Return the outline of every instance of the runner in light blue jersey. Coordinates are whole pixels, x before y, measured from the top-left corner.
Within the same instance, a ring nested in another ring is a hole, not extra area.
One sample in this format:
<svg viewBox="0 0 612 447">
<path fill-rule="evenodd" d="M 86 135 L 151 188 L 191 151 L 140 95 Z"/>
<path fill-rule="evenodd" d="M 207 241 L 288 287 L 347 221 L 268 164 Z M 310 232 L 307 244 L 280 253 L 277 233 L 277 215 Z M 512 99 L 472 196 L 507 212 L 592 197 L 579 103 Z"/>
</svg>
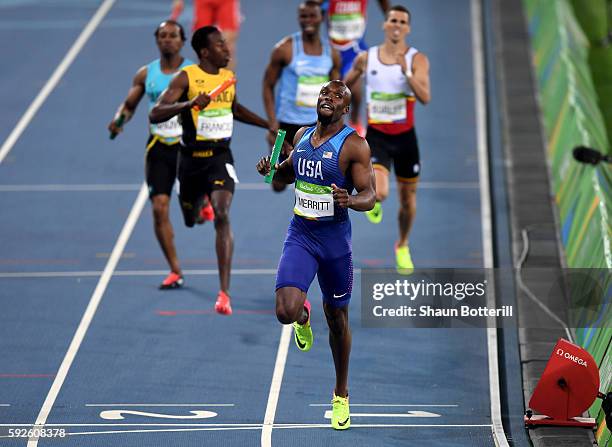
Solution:
<svg viewBox="0 0 612 447">
<path fill-rule="evenodd" d="M 145 92 L 149 100 L 149 111 L 150 111 L 163 91 L 167 88 L 171 80 L 178 71 L 186 66 L 195 64 L 190 60 L 185 58 L 176 70 L 169 71 L 163 71 L 161 65 L 161 59 L 157 59 L 146 66 Z M 174 117 L 169 120 L 158 124 L 149 123 L 149 129 L 151 137 L 156 137 L 161 142 L 167 145 L 173 145 L 179 142 L 182 133 L 182 129 L 177 117 Z"/>
<path fill-rule="evenodd" d="M 171 289 L 183 286 L 183 278 L 173 240 L 174 236 L 173 230 L 169 217 L 169 205 L 172 188 L 175 183 L 177 168 L 178 143 L 182 134 L 182 129 L 177 119 L 173 118 L 165 122 L 157 124 L 149 124 L 149 135 L 146 147 L 146 164 L 145 171 L 153 213 L 155 234 L 171 270 L 160 286 L 161 289 Z M 184 30 L 180 24 L 171 20 L 160 23 L 154 33 L 160 54 L 160 58 L 139 69 L 134 78 L 131 88 L 108 127 L 112 136 L 120 133 L 126 123 L 130 120 L 145 93 L 149 100 L 149 109 L 151 109 L 172 78 L 183 67 L 193 63 L 182 57 L 181 52 L 185 39 Z"/>
<path fill-rule="evenodd" d="M 295 184 L 294 216 L 289 227 L 278 269 L 276 284 L 276 316 L 282 324 L 293 323 L 295 342 L 300 350 L 307 351 L 312 346 L 313 338 L 310 322 L 310 304 L 305 295 L 316 274 L 323 294 L 323 306 L 329 328 L 330 344 L 336 369 L 336 379 L 333 397 L 332 425 L 336 430 L 350 427 L 348 400 L 348 370 L 351 342 L 348 315 L 348 305 L 351 297 L 353 274 L 350 221 L 347 208 L 359 211 L 369 211 L 375 204 L 374 175 L 370 159 L 370 150 L 366 141 L 343 123 L 345 115 L 350 111 L 351 91 L 340 81 L 330 81 L 321 88 L 317 104 L 317 121 L 315 126 L 299 129 L 294 140 L 294 149 L 288 158 L 276 168 L 275 180 Z M 256 167 L 265 176 L 270 170 L 269 157 L 263 157 Z"/>
<path fill-rule="evenodd" d="M 291 144 L 296 133 L 302 126 L 313 126 L 317 119 L 316 105 L 319 92 L 322 85 L 331 79 L 340 79 L 340 57 L 337 51 L 332 49 L 327 38 L 320 36 L 320 29 L 323 19 L 320 6 L 316 2 L 309 0 L 300 4 L 298 10 L 298 20 L 301 31 L 287 36 L 277 43 L 271 54 L 270 61 L 265 71 L 263 83 L 263 100 L 267 115 L 273 129 L 282 129 L 286 131 L 286 140 Z M 286 188 L 285 183 L 272 181 L 273 191 L 281 192 Z M 273 136 L 270 137 L 268 145 L 273 146 Z M 285 159 L 287 154 L 282 154 L 281 161 Z"/>
</svg>

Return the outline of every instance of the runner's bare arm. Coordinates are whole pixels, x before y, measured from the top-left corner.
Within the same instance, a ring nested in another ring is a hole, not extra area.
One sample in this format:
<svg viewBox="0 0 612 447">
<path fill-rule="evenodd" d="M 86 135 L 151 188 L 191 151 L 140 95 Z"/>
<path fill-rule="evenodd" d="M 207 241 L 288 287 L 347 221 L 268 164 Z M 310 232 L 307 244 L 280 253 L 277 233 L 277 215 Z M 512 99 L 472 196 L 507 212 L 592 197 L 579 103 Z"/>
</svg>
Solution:
<svg viewBox="0 0 612 447">
<path fill-rule="evenodd" d="M 137 107 L 145 92 L 145 82 L 147 74 L 147 67 L 143 65 L 137 72 L 134 77 L 126 98 L 121 104 L 111 122 L 108 126 L 108 130 L 116 134 L 121 132 L 123 127 L 132 117 Z M 118 125 L 120 115 L 123 115 L 123 119 L 121 125 Z"/>
<path fill-rule="evenodd" d="M 329 79 L 332 80 L 340 79 L 341 67 L 342 64 L 341 59 L 340 53 L 334 48 L 332 48 L 332 58 L 333 64 L 332 68 L 330 72 Z"/>
<path fill-rule="evenodd" d="M 365 51 L 359 53 L 359 54 L 354 60 L 351 68 L 345 77 L 344 82 L 350 90 L 354 84 L 365 72 L 367 63 L 367 59 L 368 53 Z"/>
<path fill-rule="evenodd" d="M 210 102 L 210 98 L 204 92 L 190 101 L 178 102 L 188 89 L 189 84 L 187 72 L 181 71 L 172 79 L 167 89 L 162 93 L 154 107 L 150 110 L 149 117 L 151 123 L 159 123 L 167 120 L 185 110 L 189 110 L 196 105 L 202 109 L 206 107 Z"/>
<path fill-rule="evenodd" d="M 280 77 L 283 68 L 287 65 L 291 58 L 291 38 L 289 37 L 284 39 L 277 44 L 272 52 L 269 63 L 265 71 L 263 81 L 263 88 L 262 88 L 264 107 L 272 130 L 278 130 L 278 123 L 275 111 L 275 105 L 274 88 Z"/>
<path fill-rule="evenodd" d="M 174 0 L 172 3 L 172 8 L 171 12 L 170 19 L 177 21 L 178 21 L 180 16 L 182 13 L 184 9 L 184 0 Z"/>
<path fill-rule="evenodd" d="M 235 96 L 232 105 L 232 112 L 235 119 L 241 122 L 259 127 L 266 129 L 270 129 L 268 121 L 264 119 L 244 106 L 238 102 Z"/>
<path fill-rule="evenodd" d="M 332 185 L 332 192 L 336 203 L 340 206 L 350 208 L 357 211 L 366 211 L 370 210 L 374 207 L 376 198 L 374 173 L 371 162 L 371 152 L 367 141 L 356 134 L 353 134 L 346 139 L 341 155 L 340 165 L 348 163 L 348 168 L 357 194 L 353 195 L 349 195 L 347 190 Z"/>
<path fill-rule="evenodd" d="M 423 104 L 429 103 L 431 99 L 429 72 L 429 62 L 427 56 L 422 53 L 417 53 L 414 57 L 411 75 L 407 75 L 408 82 L 417 99 Z"/>
<path fill-rule="evenodd" d="M 389 0 L 378 0 L 378 3 L 384 15 L 388 11 L 390 7 L 390 3 Z"/>
</svg>

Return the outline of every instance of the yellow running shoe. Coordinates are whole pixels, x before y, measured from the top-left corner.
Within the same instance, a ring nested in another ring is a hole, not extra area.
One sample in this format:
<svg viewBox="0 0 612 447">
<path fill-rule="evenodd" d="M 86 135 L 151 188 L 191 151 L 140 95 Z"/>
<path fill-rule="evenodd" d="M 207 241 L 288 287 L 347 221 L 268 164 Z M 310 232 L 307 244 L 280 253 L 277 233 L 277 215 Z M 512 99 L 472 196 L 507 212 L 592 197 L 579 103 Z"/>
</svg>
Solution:
<svg viewBox="0 0 612 447">
<path fill-rule="evenodd" d="M 339 430 L 347 430 L 350 426 L 350 418 L 349 399 L 347 394 L 347 397 L 336 396 L 334 391 L 332 402 L 332 413 L 331 424 L 334 429 Z"/>
<path fill-rule="evenodd" d="M 306 352 L 310 350 L 312 346 L 313 342 L 313 334 L 312 329 L 310 323 L 310 319 L 311 305 L 307 298 L 304 303 L 304 305 L 308 313 L 308 319 L 305 324 L 301 325 L 296 322 L 293 323 L 294 333 L 294 339 L 296 344 L 299 349 Z"/>
<path fill-rule="evenodd" d="M 376 224 L 380 223 L 382 221 L 383 213 L 381 202 L 376 201 L 376 202 L 372 210 L 366 211 L 365 214 L 368 219 L 371 223 Z"/>
<path fill-rule="evenodd" d="M 414 266 L 411 257 L 409 247 L 406 245 L 400 247 L 396 245 L 395 249 L 396 259 L 396 265 L 398 274 L 408 275 L 412 274 L 414 270 Z"/>
</svg>

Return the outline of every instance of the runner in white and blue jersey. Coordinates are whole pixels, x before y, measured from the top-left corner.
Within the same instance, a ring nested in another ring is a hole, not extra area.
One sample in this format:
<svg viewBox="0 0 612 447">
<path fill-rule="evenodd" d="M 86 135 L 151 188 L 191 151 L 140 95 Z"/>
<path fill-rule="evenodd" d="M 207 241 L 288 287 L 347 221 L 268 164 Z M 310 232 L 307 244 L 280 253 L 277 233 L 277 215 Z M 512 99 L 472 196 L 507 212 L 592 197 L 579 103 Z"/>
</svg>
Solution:
<svg viewBox="0 0 612 447">
<path fill-rule="evenodd" d="M 352 293 L 353 270 L 351 242 L 351 226 L 348 214 L 348 208 L 361 212 L 371 210 L 375 202 L 375 185 L 369 147 L 366 141 L 343 122 L 350 109 L 351 93 L 343 82 L 336 80 L 327 83 L 321 88 L 317 105 L 318 118 L 315 126 L 300 128 L 294 139 L 294 149 L 286 160 L 278 166 L 274 178 L 287 184 L 295 182 L 295 195 L 294 216 L 289 227 L 278 269 L 276 284 L 276 316 L 282 324 L 293 323 L 295 342 L 300 350 L 307 351 L 312 347 L 313 336 L 310 324 L 310 304 L 305 295 L 316 274 L 323 294 L 323 306 L 329 328 L 329 340 L 336 370 L 336 380 L 332 403 L 332 428 L 343 430 L 350 426 L 348 395 L 348 371 L 351 343 L 348 315 L 348 306 Z M 270 170 L 270 158 L 264 156 L 256 166 L 260 174 L 267 175 Z"/>
<path fill-rule="evenodd" d="M 174 236 L 172 225 L 169 218 L 169 204 L 172 188 L 175 182 L 177 169 L 178 144 L 182 133 L 182 128 L 176 117 L 158 124 L 149 123 L 149 135 L 146 147 L 146 160 L 145 171 L 153 213 L 155 234 L 171 270 L 160 286 L 161 289 L 170 289 L 182 286 L 183 278 L 173 240 Z M 160 54 L 160 58 L 140 68 L 137 72 L 126 98 L 120 106 L 114 118 L 108 127 L 112 134 L 119 134 L 124 126 L 131 118 L 144 95 L 149 99 L 149 111 L 161 94 L 168 86 L 172 78 L 182 67 L 193 64 L 190 60 L 183 58 L 181 54 L 185 39 L 184 30 L 180 24 L 170 19 L 159 25 L 154 33 Z"/>
<path fill-rule="evenodd" d="M 307 0 L 300 4 L 298 10 L 298 20 L 301 31 L 285 37 L 275 45 L 270 57 L 270 61 L 265 71 L 263 83 L 263 97 L 264 105 L 271 127 L 275 131 L 280 128 L 286 131 L 286 141 L 291 142 L 296 133 L 302 126 L 313 126 L 317 119 L 316 105 L 319 92 L 322 85 L 331 79 L 340 79 L 340 54 L 331 47 L 328 38 L 320 36 L 320 29 L 323 19 L 320 5 L 312 0 Z M 273 191 L 279 192 L 285 190 L 285 183 L 272 181 Z M 269 134 L 268 141 L 271 149 L 274 143 L 274 134 Z M 288 155 L 282 154 L 281 162 Z"/>
<path fill-rule="evenodd" d="M 411 30 L 411 12 L 402 5 L 395 5 L 388 10 L 383 25 L 385 36 L 383 43 L 359 54 L 344 81 L 349 87 L 354 89 L 359 78 L 365 77 L 368 109 L 368 125 L 366 138 L 372 150 L 372 160 L 376 175 L 377 202 L 373 210 L 365 214 L 371 223 L 378 224 L 383 220 L 382 203 L 388 196 L 391 165 L 396 174 L 399 204 L 398 223 L 399 237 L 395 245 L 395 252 L 397 271 L 401 274 L 412 274 L 414 266 L 409 248 L 409 236 L 416 214 L 416 200 L 418 180 L 422 170 L 415 126 L 415 103 L 427 104 L 432 100 L 429 75 L 430 66 L 428 57 L 406 42 Z"/>
</svg>

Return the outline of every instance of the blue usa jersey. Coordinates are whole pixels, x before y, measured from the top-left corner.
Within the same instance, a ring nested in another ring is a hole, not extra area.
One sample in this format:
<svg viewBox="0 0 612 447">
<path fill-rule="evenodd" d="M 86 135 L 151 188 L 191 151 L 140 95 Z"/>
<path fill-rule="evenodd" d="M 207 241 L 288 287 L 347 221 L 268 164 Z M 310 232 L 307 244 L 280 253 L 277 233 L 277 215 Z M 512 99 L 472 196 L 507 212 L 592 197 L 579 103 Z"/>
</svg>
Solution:
<svg viewBox="0 0 612 447">
<path fill-rule="evenodd" d="M 295 188 L 295 200 L 294 213 L 301 218 L 312 221 L 329 221 L 342 222 L 348 220 L 348 209 L 340 207 L 334 204 L 331 185 L 334 184 L 340 188 L 346 189 L 350 195 L 354 188 L 350 173 L 347 177 L 340 171 L 339 160 L 345 139 L 355 131 L 351 128 L 345 125 L 336 134 L 323 144 L 315 148 L 310 140 L 317 126 L 310 127 L 306 130 L 294 149 L 292 156 L 296 179 Z"/>
<path fill-rule="evenodd" d="M 351 223 L 346 209 L 334 205 L 331 184 L 347 190 L 351 194 L 354 188 L 350 173 L 345 176 L 339 167 L 339 160 L 346 138 L 354 132 L 352 128 L 344 126 L 326 142 L 317 147 L 313 147 L 311 139 L 316 127 L 307 128 L 291 155 L 296 178 L 294 215 L 287 232 L 277 275 L 276 288 L 295 287 L 307 292 L 316 273 L 324 302 L 334 307 L 342 307 L 348 305 L 351 297 L 353 273 L 351 233 Z"/>
</svg>

